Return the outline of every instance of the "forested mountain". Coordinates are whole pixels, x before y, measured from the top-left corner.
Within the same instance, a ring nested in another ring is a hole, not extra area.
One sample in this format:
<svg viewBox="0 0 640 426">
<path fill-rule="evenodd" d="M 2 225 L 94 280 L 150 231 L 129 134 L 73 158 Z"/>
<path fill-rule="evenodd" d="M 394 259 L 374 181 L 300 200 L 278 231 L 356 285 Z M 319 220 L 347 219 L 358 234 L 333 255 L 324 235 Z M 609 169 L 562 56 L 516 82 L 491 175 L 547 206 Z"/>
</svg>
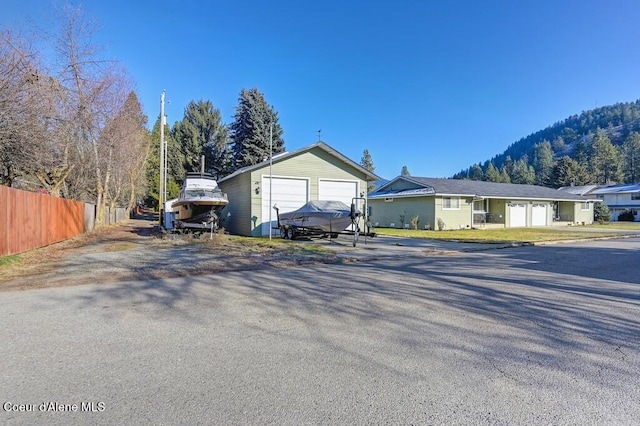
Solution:
<svg viewBox="0 0 640 426">
<path fill-rule="evenodd" d="M 640 100 L 629 103 L 620 103 L 583 112 L 579 115 L 573 115 L 542 130 L 525 137 L 509 146 L 504 152 L 481 164 L 476 164 L 452 176 L 458 179 L 467 179 L 517 183 L 537 184 L 556 188 L 571 185 L 622 183 L 637 183 L 640 179 Z"/>
</svg>

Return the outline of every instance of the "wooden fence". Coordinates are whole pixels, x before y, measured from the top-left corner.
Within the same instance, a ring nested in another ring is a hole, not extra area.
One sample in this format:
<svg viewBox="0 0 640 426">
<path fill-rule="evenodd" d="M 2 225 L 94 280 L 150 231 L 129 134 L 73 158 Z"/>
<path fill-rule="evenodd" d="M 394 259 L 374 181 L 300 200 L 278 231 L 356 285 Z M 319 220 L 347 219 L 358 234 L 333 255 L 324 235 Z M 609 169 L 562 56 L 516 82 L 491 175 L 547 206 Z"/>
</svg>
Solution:
<svg viewBox="0 0 640 426">
<path fill-rule="evenodd" d="M 54 197 L 48 195 L 28 192 L 0 185 L 0 256 L 18 253 L 62 241 L 92 230 L 96 221 L 96 210 L 95 205 Z M 105 224 L 115 223 L 125 219 L 124 214 L 124 209 L 116 209 L 116 211 L 108 213 L 105 218 Z"/>
</svg>

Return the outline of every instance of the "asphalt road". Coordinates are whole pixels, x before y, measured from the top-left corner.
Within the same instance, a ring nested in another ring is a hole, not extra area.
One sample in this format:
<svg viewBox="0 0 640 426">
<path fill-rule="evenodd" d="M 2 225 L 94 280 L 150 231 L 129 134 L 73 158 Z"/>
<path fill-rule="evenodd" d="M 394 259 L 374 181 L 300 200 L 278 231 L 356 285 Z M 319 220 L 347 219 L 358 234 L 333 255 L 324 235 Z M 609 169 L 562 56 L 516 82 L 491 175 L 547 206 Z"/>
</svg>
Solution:
<svg viewBox="0 0 640 426">
<path fill-rule="evenodd" d="M 291 269 L 278 269 L 152 281 L 0 293 L 0 359 L 2 363 L 0 421 L 10 424 L 565 424 L 637 424 L 640 417 L 640 239 L 632 238 L 439 255 L 412 250 L 382 259 Z"/>
</svg>

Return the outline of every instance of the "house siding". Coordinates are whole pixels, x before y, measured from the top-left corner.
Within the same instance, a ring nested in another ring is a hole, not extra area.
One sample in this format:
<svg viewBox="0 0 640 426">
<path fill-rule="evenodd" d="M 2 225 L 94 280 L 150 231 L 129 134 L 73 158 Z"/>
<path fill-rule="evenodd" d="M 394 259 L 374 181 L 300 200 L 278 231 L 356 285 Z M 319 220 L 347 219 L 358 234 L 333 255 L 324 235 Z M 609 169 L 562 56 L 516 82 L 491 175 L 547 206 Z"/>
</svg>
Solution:
<svg viewBox="0 0 640 426">
<path fill-rule="evenodd" d="M 439 229 L 438 224 L 438 218 L 441 218 L 444 223 L 445 227 L 444 229 L 454 229 L 467 228 L 471 226 L 472 210 L 473 203 L 471 198 L 463 197 L 459 197 L 459 209 L 443 209 L 443 196 L 435 196 L 435 228 L 432 229 Z"/>
<path fill-rule="evenodd" d="M 381 227 L 402 228 L 403 224 L 400 219 L 400 215 L 404 215 L 404 224 L 411 224 L 411 219 L 418 214 L 419 218 L 418 225 L 419 229 L 425 229 L 425 224 L 432 230 L 434 225 L 434 200 L 426 197 L 418 198 L 395 198 L 392 203 L 387 201 L 378 199 L 369 201 L 371 212 L 370 222 L 376 226 Z"/>
<path fill-rule="evenodd" d="M 252 191 L 251 178 L 250 174 L 246 173 L 237 176 L 227 181 L 219 183 L 220 189 L 228 194 L 229 203 L 222 212 L 222 226 L 229 232 L 233 234 L 244 235 L 250 235 L 251 229 L 251 197 L 250 192 Z"/>
</svg>

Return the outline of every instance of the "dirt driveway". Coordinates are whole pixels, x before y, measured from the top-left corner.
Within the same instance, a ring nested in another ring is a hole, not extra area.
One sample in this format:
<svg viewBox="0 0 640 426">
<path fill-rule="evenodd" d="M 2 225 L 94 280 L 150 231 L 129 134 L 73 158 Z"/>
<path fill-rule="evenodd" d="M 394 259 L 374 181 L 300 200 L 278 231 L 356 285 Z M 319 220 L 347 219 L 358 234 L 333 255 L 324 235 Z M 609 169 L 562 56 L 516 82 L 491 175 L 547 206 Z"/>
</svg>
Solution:
<svg viewBox="0 0 640 426">
<path fill-rule="evenodd" d="M 157 279 L 192 275 L 213 274 L 218 272 L 256 269 L 268 267 L 283 268 L 303 264 L 342 262 L 335 250 L 305 244 L 285 245 L 279 240 L 272 241 L 231 237 L 215 233 L 211 239 L 207 235 L 197 239 L 190 236 L 168 236 L 161 238 L 155 221 L 135 219 L 124 224 L 105 228 L 59 243 L 22 254 L 19 261 L 7 267 L 0 268 L 0 291 L 114 282 L 144 279 Z"/>
</svg>

